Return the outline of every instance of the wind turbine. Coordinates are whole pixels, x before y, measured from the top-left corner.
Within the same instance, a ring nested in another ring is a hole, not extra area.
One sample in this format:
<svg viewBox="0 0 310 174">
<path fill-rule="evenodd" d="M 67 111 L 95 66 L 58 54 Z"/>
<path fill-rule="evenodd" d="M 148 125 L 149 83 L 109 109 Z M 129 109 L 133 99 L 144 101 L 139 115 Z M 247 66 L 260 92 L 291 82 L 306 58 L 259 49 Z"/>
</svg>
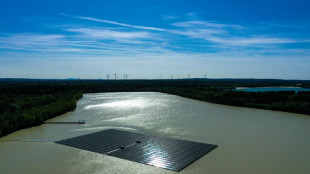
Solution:
<svg viewBox="0 0 310 174">
<path fill-rule="evenodd" d="M 190 74 L 191 73 L 187 74 L 188 80 L 190 78 Z"/>
<path fill-rule="evenodd" d="M 170 75 L 171 79 L 173 79 L 173 74 Z"/>
<path fill-rule="evenodd" d="M 127 74 L 123 74 L 125 80 L 126 79 L 127 81 L 128 75 Z"/>
<path fill-rule="evenodd" d="M 204 78 L 206 79 L 207 75 L 208 74 L 204 74 Z"/>
<path fill-rule="evenodd" d="M 110 74 L 107 75 L 107 80 L 109 80 Z"/>
<path fill-rule="evenodd" d="M 117 78 L 117 74 L 116 73 L 113 74 L 116 81 Z"/>
</svg>

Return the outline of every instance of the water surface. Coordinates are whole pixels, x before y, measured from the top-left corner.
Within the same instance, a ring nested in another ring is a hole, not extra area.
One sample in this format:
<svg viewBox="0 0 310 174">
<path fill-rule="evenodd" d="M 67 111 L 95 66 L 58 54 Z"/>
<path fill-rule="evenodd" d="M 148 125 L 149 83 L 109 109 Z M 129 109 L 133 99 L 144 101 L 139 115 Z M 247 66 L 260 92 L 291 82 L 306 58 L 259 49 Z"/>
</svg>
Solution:
<svg viewBox="0 0 310 174">
<path fill-rule="evenodd" d="M 269 92 L 286 91 L 295 91 L 297 93 L 300 91 L 310 91 L 310 89 L 297 87 L 255 87 L 251 88 L 243 87 L 238 87 L 234 90 L 238 91 L 255 92 Z"/>
<path fill-rule="evenodd" d="M 136 93 L 108 93 L 86 94 L 78 102 L 76 110 L 48 121 L 69 121 L 86 120 L 86 125 L 54 125 L 48 124 L 19 131 L 0 139 L 0 165 L 1 173 L 8 174 L 20 173 L 27 174 L 52 173 L 76 174 L 91 173 L 177 173 L 171 171 L 108 156 L 69 147 L 53 143 L 55 141 L 75 136 L 112 128 L 131 131 L 147 133 L 155 135 L 208 143 L 220 145 L 219 147 L 198 160 L 180 172 L 186 174 L 202 173 L 211 174 L 245 174 L 278 173 L 285 174 L 293 173 L 306 174 L 310 173 L 309 163 L 310 159 L 310 117 L 305 115 L 228 106 L 208 103 L 161 93 L 147 92 L 140 92 Z"/>
</svg>

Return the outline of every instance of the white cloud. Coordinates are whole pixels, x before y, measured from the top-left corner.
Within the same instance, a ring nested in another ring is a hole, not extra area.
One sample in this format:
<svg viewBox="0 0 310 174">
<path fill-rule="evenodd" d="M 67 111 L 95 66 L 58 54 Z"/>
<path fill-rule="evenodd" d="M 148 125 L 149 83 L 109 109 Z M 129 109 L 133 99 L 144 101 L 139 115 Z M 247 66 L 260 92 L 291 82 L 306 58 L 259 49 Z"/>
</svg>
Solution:
<svg viewBox="0 0 310 174">
<path fill-rule="evenodd" d="M 48 46 L 55 45 L 60 41 L 64 39 L 66 37 L 63 35 L 48 34 L 46 35 L 42 34 L 28 33 L 22 33 L 24 34 L 20 34 L 10 35 L 6 37 L 0 37 L 0 44 L 7 45 L 23 46 L 36 45 L 44 45 Z"/>
<path fill-rule="evenodd" d="M 167 21 L 177 19 L 180 17 L 169 15 L 162 15 L 162 18 Z"/>
<path fill-rule="evenodd" d="M 66 40 L 66 36 L 64 35 L 50 34 L 27 33 L 23 33 L 21 34 L 12 34 L 0 37 L 0 49 L 16 50 L 27 51 L 41 51 L 52 50 L 56 52 L 60 50 L 55 48 L 63 48 L 67 41 Z"/>
<path fill-rule="evenodd" d="M 199 13 L 194 12 L 190 12 L 186 14 L 186 19 L 189 20 L 193 20 L 197 19 L 199 15 L 197 14 Z"/>
<path fill-rule="evenodd" d="M 67 29 L 67 31 L 79 33 L 91 38 L 96 39 L 104 39 L 119 40 L 123 40 L 130 39 L 128 40 L 141 39 L 148 39 L 152 38 L 152 36 L 149 32 L 141 31 L 128 32 L 126 31 L 118 31 L 106 29 L 100 29 L 82 28 L 70 28 L 72 29 Z"/>
<path fill-rule="evenodd" d="M 224 31 L 208 30 L 204 30 L 204 29 L 199 30 L 195 29 L 197 30 L 190 30 L 183 32 L 179 32 L 179 34 L 182 34 L 192 38 L 201 39 L 212 42 L 213 43 L 221 44 L 233 46 L 246 46 L 248 47 L 255 46 L 263 44 L 284 44 L 302 42 L 304 41 L 299 41 L 291 39 L 285 38 L 276 38 L 261 36 L 238 37 L 221 36 L 218 34 L 222 33 L 220 32 L 225 33 Z"/>
<path fill-rule="evenodd" d="M 60 54 L 62 53 L 77 54 L 106 55 L 112 55 L 133 54 L 166 52 L 167 51 L 163 46 L 162 42 L 150 33 L 146 31 L 134 31 L 130 32 L 124 31 L 116 31 L 107 29 L 77 28 L 67 28 L 66 31 L 70 32 L 70 34 L 64 34 L 60 35 L 52 34 L 28 33 L 14 34 L 4 35 L 0 36 L 0 49 L 25 51 L 29 52 L 36 52 Z M 6 51 L 0 53 L 0 55 L 4 55 Z"/>
<path fill-rule="evenodd" d="M 139 29 L 149 30 L 158 31 L 165 31 L 165 29 L 153 27 L 143 26 L 133 25 L 117 22 L 108 20 L 104 20 L 96 18 L 90 17 L 85 17 L 79 16 L 74 18 L 82 19 L 86 20 L 99 22 L 111 24 L 120 26 L 132 28 Z"/>
<path fill-rule="evenodd" d="M 255 36 L 251 37 L 243 38 L 239 37 L 227 39 L 224 38 L 216 40 L 217 42 L 225 44 L 236 45 L 240 45 L 257 44 L 284 44 L 291 43 L 302 42 L 296 40 L 285 38 L 276 38 L 260 36 Z"/>
<path fill-rule="evenodd" d="M 174 23 L 171 25 L 183 28 L 178 30 L 173 31 L 174 33 L 184 35 L 192 38 L 201 39 L 214 43 L 225 45 L 238 46 L 246 46 L 250 47 L 265 44 L 283 44 L 292 43 L 309 42 L 309 40 L 297 40 L 288 38 L 274 37 L 270 37 L 263 35 L 247 35 L 245 30 L 246 28 L 240 25 L 220 24 L 208 21 L 195 20 L 193 21 L 189 21 Z M 245 36 L 241 37 L 240 33 Z"/>
<path fill-rule="evenodd" d="M 268 37 L 267 35 L 263 35 L 255 36 L 246 34 L 246 27 L 240 25 L 216 23 L 211 21 L 198 20 L 198 14 L 193 12 L 186 14 L 188 19 L 192 19 L 187 21 L 181 22 L 172 23 L 171 25 L 177 27 L 176 29 L 168 29 L 152 27 L 134 25 L 122 23 L 90 17 L 75 16 L 65 15 L 70 17 L 87 20 L 105 23 L 126 27 L 151 31 L 161 31 L 167 33 L 181 35 L 196 39 L 201 39 L 217 44 L 227 45 L 239 47 L 240 46 L 246 46 L 250 47 L 265 44 L 285 44 L 290 43 L 309 42 L 309 40 L 297 40 L 288 38 L 274 37 Z M 150 36 L 152 33 L 124 33 L 110 32 L 111 36 L 118 37 L 122 37 L 122 34 L 124 34 L 124 37 L 132 35 L 134 37 L 139 35 L 143 36 Z M 101 36 L 105 31 L 100 34 L 100 31 L 96 33 Z M 245 36 L 240 37 L 240 33 Z M 169 18 L 170 16 L 166 15 L 165 17 Z"/>
<path fill-rule="evenodd" d="M 220 28 L 228 27 L 231 28 L 242 29 L 243 27 L 239 25 L 220 24 L 209 21 L 196 20 L 192 20 L 192 21 L 179 22 L 171 24 L 171 25 L 181 27 L 192 27 L 190 28 L 196 27 L 200 28 L 203 27 Z"/>
</svg>

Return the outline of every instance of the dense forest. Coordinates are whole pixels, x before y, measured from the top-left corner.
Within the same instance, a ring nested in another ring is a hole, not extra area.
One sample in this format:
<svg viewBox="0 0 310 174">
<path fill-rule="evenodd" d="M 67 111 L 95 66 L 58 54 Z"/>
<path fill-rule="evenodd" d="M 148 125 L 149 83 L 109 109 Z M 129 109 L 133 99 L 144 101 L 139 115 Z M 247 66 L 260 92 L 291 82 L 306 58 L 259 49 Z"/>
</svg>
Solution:
<svg viewBox="0 0 310 174">
<path fill-rule="evenodd" d="M 77 100 L 82 97 L 82 93 L 72 89 L 65 87 L 41 85 L 28 85 L 22 84 L 14 86 L 7 86 L 2 84 L 0 90 L 0 137 L 8 134 L 17 130 L 42 124 L 45 120 L 59 115 L 75 109 Z"/>
<path fill-rule="evenodd" d="M 45 120 L 59 115 L 75 109 L 77 100 L 82 97 L 82 93 L 113 92 L 150 91 L 167 93 L 204 101 L 221 104 L 274 110 L 298 113 L 310 115 L 310 92 L 300 92 L 296 93 L 292 91 L 282 92 L 252 92 L 232 91 L 236 87 L 252 87 L 275 86 L 297 86 L 306 88 L 310 88 L 310 81 L 291 80 L 249 79 L 192 79 L 158 80 L 40 80 L 18 79 L 0 79 L 0 137 L 8 134 L 17 130 L 41 124 Z"/>
</svg>

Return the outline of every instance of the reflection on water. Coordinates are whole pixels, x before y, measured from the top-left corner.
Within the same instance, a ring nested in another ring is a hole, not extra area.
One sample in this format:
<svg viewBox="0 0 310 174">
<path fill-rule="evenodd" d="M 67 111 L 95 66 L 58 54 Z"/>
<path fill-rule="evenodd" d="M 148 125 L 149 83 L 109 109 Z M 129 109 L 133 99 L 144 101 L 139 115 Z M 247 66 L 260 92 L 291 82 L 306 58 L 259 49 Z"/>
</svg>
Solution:
<svg viewBox="0 0 310 174">
<path fill-rule="evenodd" d="M 134 100 L 130 99 L 131 100 L 116 101 L 104 103 L 92 105 L 85 106 L 85 109 L 100 108 L 108 107 L 112 108 L 123 109 L 140 108 L 144 108 L 153 106 L 157 105 L 161 106 L 165 106 L 164 104 L 160 103 L 154 103 L 151 101 L 139 98 Z"/>
<path fill-rule="evenodd" d="M 76 110 L 48 121 L 71 121 L 86 120 L 86 125 L 44 125 L 19 131 L 0 139 L 0 173 L 8 174 L 21 173 L 27 174 L 46 173 L 64 173 L 69 174 L 92 173 L 172 173 L 175 172 L 116 158 L 58 145 L 50 142 L 112 128 L 147 133 L 160 136 L 172 137 L 205 143 L 218 144 L 218 148 L 181 171 L 180 173 L 212 173 L 223 174 L 234 173 L 238 174 L 261 173 L 275 173 L 288 174 L 293 173 L 306 174 L 310 173 L 309 163 L 310 159 L 310 117 L 297 114 L 227 106 L 208 103 L 160 93 L 143 92 L 139 93 L 109 93 L 87 94 L 79 101 Z M 157 167 L 165 163 L 158 156 L 153 156 L 149 163 Z M 38 142 L 22 142 L 34 140 Z"/>
<path fill-rule="evenodd" d="M 168 158 L 167 156 L 169 155 L 166 151 L 162 149 L 156 144 L 150 144 L 150 147 L 144 148 L 143 149 L 145 154 L 152 152 L 152 154 L 149 154 L 148 157 L 148 162 L 146 162 L 147 164 L 152 165 L 157 167 L 161 167 L 163 168 L 167 167 L 168 162 L 162 157 L 166 157 L 166 159 Z M 161 155 L 158 155 L 159 154 Z"/>
<path fill-rule="evenodd" d="M 163 159 L 162 156 L 152 155 L 150 157 L 151 161 L 150 161 L 146 164 L 152 165 L 158 167 L 165 168 L 167 163 L 166 160 Z"/>
</svg>

